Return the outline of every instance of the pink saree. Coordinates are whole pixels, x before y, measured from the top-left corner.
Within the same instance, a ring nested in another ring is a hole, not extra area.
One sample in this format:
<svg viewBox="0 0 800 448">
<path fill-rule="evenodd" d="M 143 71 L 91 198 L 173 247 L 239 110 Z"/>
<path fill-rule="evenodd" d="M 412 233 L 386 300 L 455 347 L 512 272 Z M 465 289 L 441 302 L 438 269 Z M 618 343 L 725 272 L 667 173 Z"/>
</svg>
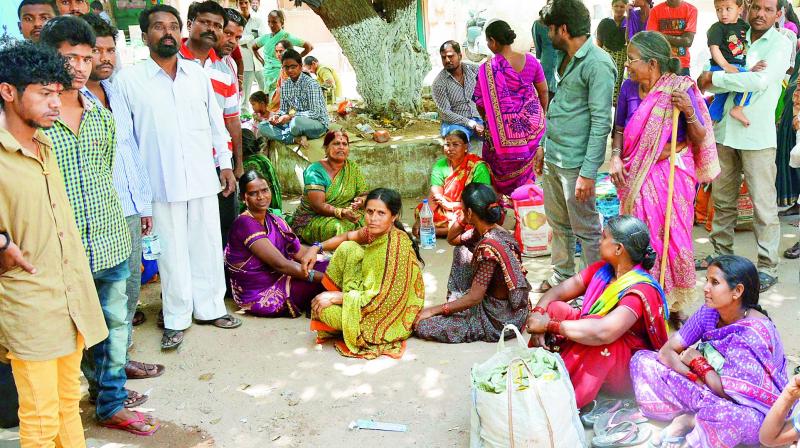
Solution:
<svg viewBox="0 0 800 448">
<path fill-rule="evenodd" d="M 545 130 L 545 117 L 534 84 L 545 80 L 541 64 L 531 55 L 527 53 L 525 67 L 518 73 L 502 55 L 496 55 L 482 65 L 478 72 L 478 79 L 473 98 L 478 108 L 484 111 L 486 122 L 486 127 L 491 137 L 485 139 L 482 156 L 492 171 L 493 185 L 500 194 L 509 195 L 518 187 L 534 180 L 533 159 Z"/>
<path fill-rule="evenodd" d="M 672 111 L 671 95 L 675 90 L 685 91 L 692 90 L 696 98 L 703 98 L 692 78 L 665 73 L 656 83 L 625 126 L 622 159 L 627 173 L 626 184 L 618 190 L 621 207 L 620 213 L 633 215 L 645 222 L 651 233 L 651 244 L 658 255 L 655 266 L 650 272 L 655 278 L 659 278 L 662 253 L 665 249 L 663 244 L 670 164 L 668 158 L 658 161 L 658 157 L 671 139 Z M 698 147 L 687 138 L 687 147 L 676 156 L 672 218 L 670 225 L 670 239 L 665 280 L 663 286 L 671 311 L 678 311 L 694 298 L 695 276 L 692 234 L 695 187 L 696 182 L 709 182 L 717 176 L 720 171 L 711 119 L 704 101 L 697 101 L 697 114 L 702 117 L 706 133 L 703 143 Z"/>
</svg>

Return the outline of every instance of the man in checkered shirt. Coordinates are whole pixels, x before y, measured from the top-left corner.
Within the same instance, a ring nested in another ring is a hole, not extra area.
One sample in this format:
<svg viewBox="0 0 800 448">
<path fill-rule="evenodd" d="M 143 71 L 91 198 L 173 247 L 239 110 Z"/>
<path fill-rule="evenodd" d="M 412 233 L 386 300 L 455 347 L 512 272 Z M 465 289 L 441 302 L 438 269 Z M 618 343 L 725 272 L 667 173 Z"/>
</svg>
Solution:
<svg viewBox="0 0 800 448">
<path fill-rule="evenodd" d="M 288 144 L 295 142 L 306 148 L 308 139 L 314 139 L 319 138 L 326 133 L 329 121 L 324 94 L 319 84 L 308 74 L 302 71 L 302 58 L 298 52 L 292 49 L 287 49 L 282 56 L 282 68 L 286 73 L 288 77 L 281 85 L 280 92 L 280 108 L 277 114 L 270 117 L 268 121 L 259 124 L 259 131 L 269 139 L 279 141 Z"/>
</svg>

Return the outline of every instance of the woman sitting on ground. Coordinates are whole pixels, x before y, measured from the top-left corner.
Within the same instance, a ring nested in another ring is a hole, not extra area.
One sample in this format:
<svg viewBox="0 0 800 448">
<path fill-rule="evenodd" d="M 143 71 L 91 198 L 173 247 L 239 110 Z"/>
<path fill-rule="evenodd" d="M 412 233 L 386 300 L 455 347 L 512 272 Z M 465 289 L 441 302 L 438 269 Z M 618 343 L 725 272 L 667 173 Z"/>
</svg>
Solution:
<svg viewBox="0 0 800 448">
<path fill-rule="evenodd" d="M 319 261 L 312 268 L 301 262 L 306 254 L 316 252 L 301 244 L 298 238 L 281 218 L 270 213 L 269 209 L 272 193 L 264 176 L 256 171 L 251 170 L 244 173 L 239 182 L 240 195 L 247 208 L 233 223 L 225 252 L 225 264 L 230 277 L 233 299 L 240 308 L 253 315 L 268 317 L 296 317 L 310 309 L 311 299 L 324 289 L 321 284 L 327 262 Z"/>
<path fill-rule="evenodd" d="M 449 343 L 459 343 L 477 341 L 495 342 L 501 337 L 504 324 L 511 323 L 520 328 L 524 325 L 528 312 L 530 286 L 526 279 L 519 247 L 512 234 L 498 225 L 504 211 L 498 200 L 496 192 L 490 186 L 478 183 L 470 183 L 464 190 L 462 196 L 464 215 L 464 222 L 454 224 L 447 239 L 457 247 L 448 284 L 448 294 L 446 304 L 427 307 L 419 313 L 415 327 L 417 337 Z M 470 230 L 463 230 L 467 225 L 472 226 Z"/>
<path fill-rule="evenodd" d="M 663 290 L 648 272 L 654 262 L 655 254 L 650 244 L 650 236 L 646 225 L 635 217 L 623 215 L 609 219 L 603 232 L 600 247 L 601 261 L 594 263 L 580 273 L 546 292 L 533 309 L 527 323 L 531 346 L 544 347 L 561 354 L 574 388 L 578 407 L 583 407 L 591 403 L 601 390 L 614 394 L 628 393 L 632 389 L 628 363 L 635 351 L 643 349 L 658 350 L 667 340 L 667 306 Z M 583 295 L 582 308 L 574 308 L 566 303 Z"/>
<path fill-rule="evenodd" d="M 659 351 L 640 351 L 633 356 L 630 367 L 637 403 L 645 416 L 652 419 L 671 422 L 654 441 L 657 447 L 710 447 L 721 448 L 759 444 L 759 430 L 765 417 L 787 383 L 786 362 L 782 343 L 776 327 L 759 305 L 759 282 L 758 271 L 751 261 L 739 256 L 723 255 L 712 261 L 707 271 L 704 291 L 705 303 Z"/>
<path fill-rule="evenodd" d="M 443 237 L 447 236 L 449 228 L 462 218 L 461 194 L 467 184 L 472 183 L 491 185 L 491 175 L 488 167 L 479 156 L 468 153 L 469 141 L 467 136 L 463 131 L 456 129 L 451 131 L 445 136 L 444 151 L 444 156 L 436 161 L 433 167 L 430 180 L 431 186 L 428 201 L 434 216 L 437 237 Z M 418 235 L 419 229 L 419 213 L 423 205 L 419 204 L 415 213 L 414 235 Z"/>
<path fill-rule="evenodd" d="M 368 191 L 366 182 L 357 164 L 349 160 L 349 137 L 345 131 L 329 131 L 325 136 L 323 144 L 326 157 L 319 161 L 311 164 L 304 172 L 305 191 L 302 199 L 290 222 L 291 226 L 301 239 L 308 243 L 320 242 L 359 228 L 364 225 L 362 208 L 364 203 L 364 197 Z"/>
<path fill-rule="evenodd" d="M 366 198 L 366 227 L 339 235 L 324 242 L 316 249 L 309 250 L 304 259 L 309 265 L 316 258 L 317 250 L 335 250 L 322 283 L 328 291 L 320 294 L 313 300 L 311 329 L 318 332 L 318 340 L 335 339 L 335 347 L 344 356 L 372 359 L 382 355 L 400 359 L 405 349 L 405 341 L 411 334 L 412 324 L 424 304 L 424 289 L 418 248 L 399 220 L 402 207 L 400 194 L 394 190 L 380 188 L 370 192 Z"/>
</svg>

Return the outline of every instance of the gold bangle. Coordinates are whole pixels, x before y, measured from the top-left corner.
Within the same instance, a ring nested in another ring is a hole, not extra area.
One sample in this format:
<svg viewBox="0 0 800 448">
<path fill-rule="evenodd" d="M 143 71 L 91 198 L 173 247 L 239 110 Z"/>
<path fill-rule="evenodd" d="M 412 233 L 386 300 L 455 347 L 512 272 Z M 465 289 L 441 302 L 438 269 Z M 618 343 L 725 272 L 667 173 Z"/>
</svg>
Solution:
<svg viewBox="0 0 800 448">
<path fill-rule="evenodd" d="M 334 208 L 334 216 L 338 219 L 342 219 L 342 209 L 340 208 Z"/>
</svg>

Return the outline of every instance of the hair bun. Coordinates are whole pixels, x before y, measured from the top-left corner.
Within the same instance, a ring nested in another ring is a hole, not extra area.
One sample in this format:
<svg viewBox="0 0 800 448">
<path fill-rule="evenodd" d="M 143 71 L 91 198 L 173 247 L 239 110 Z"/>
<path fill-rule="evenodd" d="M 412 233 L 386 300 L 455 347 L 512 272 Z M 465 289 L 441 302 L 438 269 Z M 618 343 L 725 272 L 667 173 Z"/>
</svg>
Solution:
<svg viewBox="0 0 800 448">
<path fill-rule="evenodd" d="M 644 251 L 643 257 L 641 263 L 643 268 L 649 271 L 654 265 L 657 258 L 657 253 L 649 243 Z"/>
</svg>

